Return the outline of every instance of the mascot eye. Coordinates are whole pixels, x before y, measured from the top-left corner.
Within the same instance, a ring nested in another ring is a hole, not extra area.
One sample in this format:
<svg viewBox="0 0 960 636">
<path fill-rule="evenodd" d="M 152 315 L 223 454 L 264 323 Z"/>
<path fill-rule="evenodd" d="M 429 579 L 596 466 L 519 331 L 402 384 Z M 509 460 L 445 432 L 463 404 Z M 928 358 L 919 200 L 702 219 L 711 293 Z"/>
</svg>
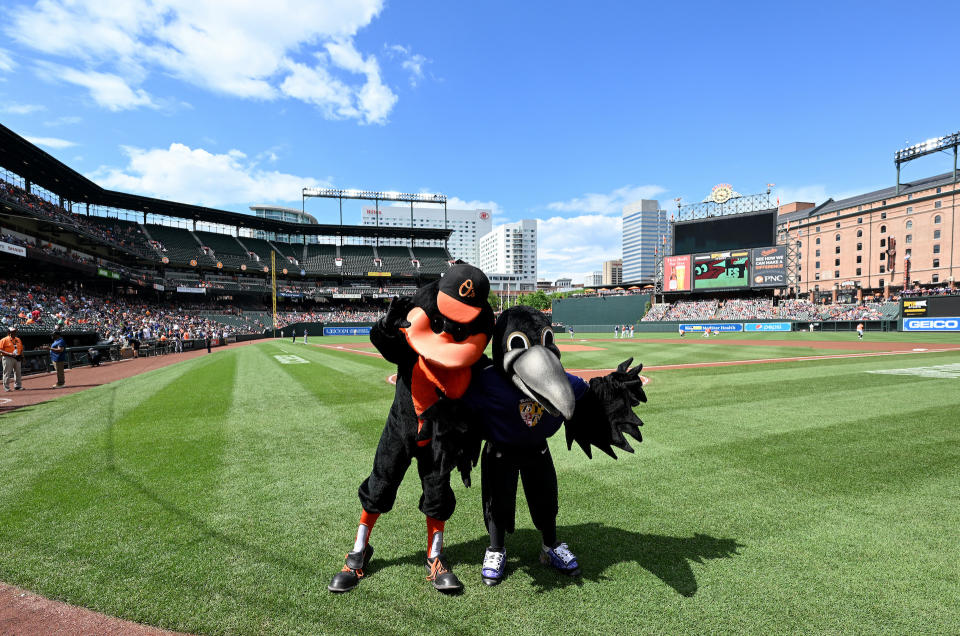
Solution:
<svg viewBox="0 0 960 636">
<path fill-rule="evenodd" d="M 517 331 L 510 334 L 507 340 L 507 351 L 511 351 L 517 349 L 526 349 L 530 347 L 530 341 L 525 333 Z"/>
<path fill-rule="evenodd" d="M 545 328 L 542 333 L 541 338 L 542 344 L 546 347 L 551 347 L 554 343 L 554 334 L 551 328 Z"/>
</svg>

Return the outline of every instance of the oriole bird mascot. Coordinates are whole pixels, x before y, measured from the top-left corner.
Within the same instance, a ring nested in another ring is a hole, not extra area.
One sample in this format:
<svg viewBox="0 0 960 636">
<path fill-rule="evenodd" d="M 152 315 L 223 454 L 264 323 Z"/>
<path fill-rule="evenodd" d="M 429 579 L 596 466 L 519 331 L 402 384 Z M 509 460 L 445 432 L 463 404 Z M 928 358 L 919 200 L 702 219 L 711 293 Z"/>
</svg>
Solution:
<svg viewBox="0 0 960 636">
<path fill-rule="evenodd" d="M 450 473 L 458 460 L 465 420 L 456 410 L 455 402 L 467 389 L 471 380 L 471 368 L 482 356 L 493 330 L 494 316 L 488 303 L 489 281 L 480 269 L 464 264 L 456 264 L 440 280 L 420 288 L 411 299 L 394 299 L 386 315 L 371 329 L 371 340 L 385 359 L 398 366 L 395 396 L 375 454 L 372 472 L 358 489 L 362 511 L 353 549 L 347 554 L 343 570 L 334 576 L 328 588 L 332 592 L 345 592 L 355 588 L 362 577 L 374 551 L 368 539 L 378 517 L 392 509 L 399 486 L 412 461 L 416 459 L 422 490 L 419 507 L 426 517 L 428 547 L 426 566 L 427 579 L 441 592 L 458 592 L 463 586 L 448 566 L 443 554 L 443 537 L 445 522 L 455 510 L 455 497 L 450 484 Z"/>
<path fill-rule="evenodd" d="M 565 423 L 568 450 L 575 441 L 590 458 L 592 445 L 616 459 L 614 447 L 633 453 L 624 433 L 642 442 L 639 427 L 643 424 L 632 409 L 646 399 L 639 373 L 643 365 L 629 369 L 632 357 L 606 376 L 585 381 L 564 371 L 548 316 L 529 307 L 517 306 L 504 311 L 496 322 L 492 343 L 493 361 L 485 357 L 475 366 L 472 382 L 462 401 L 477 416 L 475 424 L 486 441 L 482 449 L 481 478 L 483 513 L 490 540 L 480 573 L 486 585 L 496 585 L 505 577 L 505 533 L 514 531 L 517 484 L 521 477 L 533 523 L 542 535 L 541 563 L 573 577 L 580 573 L 578 561 L 566 543 L 558 541 L 556 523 L 559 508 L 557 478 L 547 441 Z"/>
</svg>

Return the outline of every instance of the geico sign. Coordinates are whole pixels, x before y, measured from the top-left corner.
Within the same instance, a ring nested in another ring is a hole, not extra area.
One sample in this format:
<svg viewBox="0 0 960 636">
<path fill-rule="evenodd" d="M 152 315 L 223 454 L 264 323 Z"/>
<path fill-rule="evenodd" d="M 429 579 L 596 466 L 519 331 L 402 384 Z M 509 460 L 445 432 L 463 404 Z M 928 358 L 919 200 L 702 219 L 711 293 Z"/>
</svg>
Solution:
<svg viewBox="0 0 960 636">
<path fill-rule="evenodd" d="M 905 322 L 908 329 L 921 329 L 944 330 L 955 330 L 960 329 L 960 319 L 956 318 L 948 318 L 944 319 L 912 319 Z"/>
</svg>

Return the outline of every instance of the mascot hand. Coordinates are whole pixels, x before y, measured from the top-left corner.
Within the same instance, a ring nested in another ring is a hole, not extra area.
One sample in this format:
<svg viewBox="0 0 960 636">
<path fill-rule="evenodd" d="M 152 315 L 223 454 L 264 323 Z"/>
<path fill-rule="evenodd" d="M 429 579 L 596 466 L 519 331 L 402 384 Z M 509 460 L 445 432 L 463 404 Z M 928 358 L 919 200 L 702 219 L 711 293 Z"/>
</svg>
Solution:
<svg viewBox="0 0 960 636">
<path fill-rule="evenodd" d="M 384 328 L 391 332 L 397 331 L 401 328 L 405 328 L 411 325 L 406 319 L 409 312 L 413 307 L 413 301 L 409 298 L 394 297 L 389 305 L 386 316 L 382 319 Z"/>
<path fill-rule="evenodd" d="M 425 422 L 424 428 L 429 428 L 432 432 L 432 447 L 435 461 L 441 472 L 448 473 L 455 468 L 459 470 L 464 483 L 468 488 L 471 484 L 470 476 L 471 468 L 476 464 L 479 457 L 481 444 L 480 429 L 475 420 L 475 413 L 460 401 L 442 397 L 420 416 Z"/>
<path fill-rule="evenodd" d="M 643 383 L 639 374 L 643 367 L 641 363 L 629 370 L 629 367 L 633 360 L 632 357 L 619 365 L 616 370 L 610 374 L 610 376 L 616 387 L 625 392 L 630 396 L 631 406 L 636 406 L 643 402 L 647 402 L 647 398 L 642 387 Z"/>
</svg>

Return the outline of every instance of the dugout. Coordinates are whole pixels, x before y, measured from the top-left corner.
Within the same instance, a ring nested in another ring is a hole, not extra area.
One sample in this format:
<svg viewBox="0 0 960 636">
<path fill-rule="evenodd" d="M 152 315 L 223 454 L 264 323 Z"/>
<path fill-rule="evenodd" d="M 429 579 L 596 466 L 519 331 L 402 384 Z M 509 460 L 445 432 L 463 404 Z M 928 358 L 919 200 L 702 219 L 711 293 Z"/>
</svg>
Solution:
<svg viewBox="0 0 960 636">
<path fill-rule="evenodd" d="M 574 297 L 557 299 L 552 302 L 552 322 L 582 330 L 599 331 L 613 330 L 614 325 L 637 324 L 650 307 L 650 294 L 633 294 L 633 295 Z"/>
</svg>

